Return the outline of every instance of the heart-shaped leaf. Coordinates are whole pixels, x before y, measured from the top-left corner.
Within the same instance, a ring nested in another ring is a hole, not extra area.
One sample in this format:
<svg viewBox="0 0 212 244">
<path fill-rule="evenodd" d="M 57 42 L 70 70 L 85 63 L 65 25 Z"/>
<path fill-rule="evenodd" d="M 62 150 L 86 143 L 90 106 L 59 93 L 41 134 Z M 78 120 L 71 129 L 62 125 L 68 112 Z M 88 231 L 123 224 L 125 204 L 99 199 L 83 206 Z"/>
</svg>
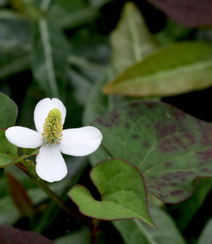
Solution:
<svg viewBox="0 0 212 244">
<path fill-rule="evenodd" d="M 111 82 L 105 85 L 103 91 L 107 94 L 119 94 L 129 96 L 166 96 L 184 93 L 190 91 L 203 89 L 212 85 L 212 59 L 211 55 L 212 51 L 212 46 L 210 43 L 202 42 L 185 42 L 167 46 L 156 51 L 151 55 L 147 57 L 140 62 L 130 67 L 124 72 L 118 76 Z"/>
<path fill-rule="evenodd" d="M 90 174 L 91 179 L 101 195 L 101 202 L 94 199 L 88 189 L 82 186 L 76 186 L 71 189 L 68 193 L 69 197 L 78 205 L 79 209 L 84 215 L 97 219 L 101 219 L 106 221 L 122 219 L 138 218 L 139 219 L 153 227 L 155 226 L 148 212 L 147 201 L 147 197 L 146 192 L 145 183 L 142 175 L 137 168 L 130 164 L 122 160 L 116 159 L 112 159 L 110 160 L 104 161 L 96 165 L 92 170 Z"/>
<path fill-rule="evenodd" d="M 164 202 L 176 203 L 189 197 L 193 192 L 197 183 L 196 176 L 208 177 L 212 177 L 212 124 L 197 119 L 169 105 L 160 102 L 152 101 L 138 101 L 113 111 L 105 114 L 93 122 L 92 125 L 100 129 L 103 135 L 103 140 L 102 144 L 110 154 L 114 157 L 122 158 L 129 161 L 138 167 L 144 174 L 149 192 L 155 195 Z"/>
<path fill-rule="evenodd" d="M 0 105 L 1 103 L 0 110 L 0 129 L 7 128 L 14 125 L 17 117 L 18 110 L 16 104 L 7 96 L 2 93 L 0 93 Z"/>
</svg>

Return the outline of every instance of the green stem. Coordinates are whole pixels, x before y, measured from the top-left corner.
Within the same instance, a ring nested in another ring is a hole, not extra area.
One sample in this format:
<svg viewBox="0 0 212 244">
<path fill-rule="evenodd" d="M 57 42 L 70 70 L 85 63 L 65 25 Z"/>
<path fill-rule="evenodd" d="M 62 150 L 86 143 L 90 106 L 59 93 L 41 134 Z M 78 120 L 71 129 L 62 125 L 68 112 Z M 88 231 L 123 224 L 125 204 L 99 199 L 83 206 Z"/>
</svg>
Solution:
<svg viewBox="0 0 212 244">
<path fill-rule="evenodd" d="M 22 163 L 17 163 L 16 166 L 29 175 L 29 176 L 32 180 L 34 182 L 53 200 L 57 205 L 83 222 L 89 229 L 90 229 L 91 233 L 94 228 L 94 225 L 87 217 L 83 215 L 79 212 L 77 212 L 69 208 L 69 206 L 59 197 L 49 188 L 46 184 L 37 174 L 35 170 L 35 167 L 33 162 L 28 160 L 24 160 L 20 162 Z"/>
</svg>

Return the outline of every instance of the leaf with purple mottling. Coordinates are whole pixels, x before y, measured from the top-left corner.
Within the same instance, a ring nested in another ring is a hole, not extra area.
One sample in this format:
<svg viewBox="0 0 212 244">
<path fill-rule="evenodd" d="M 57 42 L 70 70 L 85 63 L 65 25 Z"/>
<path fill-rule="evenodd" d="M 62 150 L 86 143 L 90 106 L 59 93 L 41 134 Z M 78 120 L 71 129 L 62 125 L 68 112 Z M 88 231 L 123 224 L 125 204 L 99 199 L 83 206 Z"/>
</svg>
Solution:
<svg viewBox="0 0 212 244">
<path fill-rule="evenodd" d="M 94 121 L 92 125 L 100 129 L 103 135 L 103 140 L 102 144 L 110 153 L 114 157 L 122 158 L 130 162 L 139 168 L 144 175 L 147 183 L 148 191 L 156 196 L 164 202 L 174 203 L 182 201 L 189 197 L 194 191 L 197 181 L 197 176 L 202 177 L 212 177 L 212 124 L 197 119 L 183 112 L 176 108 L 161 102 L 148 101 L 135 102 L 113 111 L 105 114 Z"/>
</svg>

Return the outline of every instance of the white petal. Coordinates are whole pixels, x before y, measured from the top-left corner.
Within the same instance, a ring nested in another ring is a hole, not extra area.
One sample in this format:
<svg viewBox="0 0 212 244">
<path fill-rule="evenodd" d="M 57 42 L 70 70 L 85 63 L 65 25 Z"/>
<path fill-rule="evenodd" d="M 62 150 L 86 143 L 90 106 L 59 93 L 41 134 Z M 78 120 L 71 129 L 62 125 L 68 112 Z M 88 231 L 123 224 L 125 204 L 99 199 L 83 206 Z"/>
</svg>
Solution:
<svg viewBox="0 0 212 244">
<path fill-rule="evenodd" d="M 62 117 L 62 123 L 64 123 L 66 115 L 66 109 L 62 102 L 58 99 L 54 98 L 52 100 L 49 98 L 44 98 L 46 99 L 42 99 L 36 106 L 34 112 L 34 120 L 37 131 L 41 133 L 43 132 L 43 126 L 45 122 L 45 120 L 50 110 L 54 109 L 52 108 L 57 108 L 61 111 Z"/>
<path fill-rule="evenodd" d="M 36 158 L 36 171 L 39 177 L 46 181 L 50 182 L 59 181 L 65 177 L 67 173 L 67 167 L 65 162 L 60 152 L 58 145 L 53 146 L 49 145 L 51 146 L 42 146 L 40 149 L 38 154 Z"/>
<path fill-rule="evenodd" d="M 40 147 L 43 143 L 43 139 L 41 134 L 36 131 L 24 127 L 18 126 L 8 128 L 5 132 L 5 134 L 8 140 L 13 144 L 19 147 L 26 148 L 36 148 Z"/>
<path fill-rule="evenodd" d="M 86 126 L 88 127 L 84 127 L 75 129 L 68 129 L 63 131 L 63 135 L 61 143 L 59 145 L 61 152 L 68 155 L 77 156 L 83 156 L 88 155 L 92 153 L 98 148 L 100 144 L 102 139 L 102 135 L 100 131 L 96 128 L 91 126 Z"/>
</svg>

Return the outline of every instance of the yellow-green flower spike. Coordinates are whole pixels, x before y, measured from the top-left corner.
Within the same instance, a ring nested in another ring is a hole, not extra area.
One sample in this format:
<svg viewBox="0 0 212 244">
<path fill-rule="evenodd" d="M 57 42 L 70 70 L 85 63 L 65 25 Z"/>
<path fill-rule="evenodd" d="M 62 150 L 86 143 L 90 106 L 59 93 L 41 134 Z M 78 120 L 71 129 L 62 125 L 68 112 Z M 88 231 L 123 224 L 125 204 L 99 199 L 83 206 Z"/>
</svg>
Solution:
<svg viewBox="0 0 212 244">
<path fill-rule="evenodd" d="M 55 109 L 50 110 L 44 124 L 43 128 L 43 132 L 42 134 L 44 143 L 48 145 L 52 145 L 59 144 L 62 137 L 63 124 L 62 123 L 62 115 L 59 109 L 57 108 L 53 108 Z"/>
</svg>

